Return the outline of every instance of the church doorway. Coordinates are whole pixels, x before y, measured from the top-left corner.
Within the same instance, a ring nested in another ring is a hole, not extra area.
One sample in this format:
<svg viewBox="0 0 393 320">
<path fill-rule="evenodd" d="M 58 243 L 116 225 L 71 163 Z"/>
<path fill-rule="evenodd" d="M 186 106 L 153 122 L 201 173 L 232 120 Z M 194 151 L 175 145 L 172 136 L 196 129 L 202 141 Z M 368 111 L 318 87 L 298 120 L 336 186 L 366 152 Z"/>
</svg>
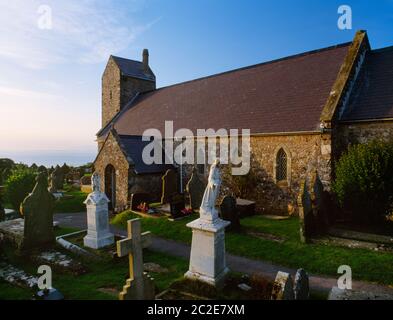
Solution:
<svg viewBox="0 0 393 320">
<path fill-rule="evenodd" d="M 105 169 L 105 192 L 107 196 L 110 201 L 108 205 L 109 205 L 109 210 L 113 211 L 116 206 L 116 176 L 115 169 L 110 163 Z"/>
</svg>

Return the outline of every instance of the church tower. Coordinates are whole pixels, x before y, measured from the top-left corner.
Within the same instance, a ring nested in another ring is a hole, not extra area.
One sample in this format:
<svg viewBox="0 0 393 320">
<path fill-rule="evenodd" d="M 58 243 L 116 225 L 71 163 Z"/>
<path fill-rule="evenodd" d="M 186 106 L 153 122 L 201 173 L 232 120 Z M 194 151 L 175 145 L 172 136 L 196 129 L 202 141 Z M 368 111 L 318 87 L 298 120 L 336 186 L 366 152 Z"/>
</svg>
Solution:
<svg viewBox="0 0 393 320">
<path fill-rule="evenodd" d="M 110 56 L 106 67 L 102 77 L 102 129 L 114 118 L 114 116 L 136 97 L 137 93 L 142 93 L 154 90 L 156 89 L 156 78 L 149 66 L 149 53 L 147 49 L 143 49 L 143 57 L 142 62 L 118 57 L 114 56 Z"/>
</svg>

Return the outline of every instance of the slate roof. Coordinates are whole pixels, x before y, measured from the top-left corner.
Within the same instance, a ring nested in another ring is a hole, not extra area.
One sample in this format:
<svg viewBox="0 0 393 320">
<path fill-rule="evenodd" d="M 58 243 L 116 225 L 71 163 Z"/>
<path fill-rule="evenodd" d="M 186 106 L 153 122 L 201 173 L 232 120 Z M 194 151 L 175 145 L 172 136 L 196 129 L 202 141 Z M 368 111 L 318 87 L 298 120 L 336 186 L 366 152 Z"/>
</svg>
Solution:
<svg viewBox="0 0 393 320">
<path fill-rule="evenodd" d="M 341 119 L 344 121 L 370 120 L 379 119 L 393 118 L 393 46 L 391 47 L 375 50 L 368 52 L 361 72 L 359 75 L 357 83 L 354 89 L 348 105 Z"/>
<path fill-rule="evenodd" d="M 123 58 L 115 56 L 112 55 L 112 57 L 118 66 L 121 71 L 123 75 L 133 77 L 135 77 L 146 80 L 153 81 L 155 80 L 155 76 L 150 67 L 147 73 L 144 72 L 144 67 L 142 62 L 137 61 Z"/>
<path fill-rule="evenodd" d="M 131 158 L 134 164 L 134 170 L 136 174 L 142 174 L 165 173 L 169 169 L 175 169 L 172 165 L 161 164 L 163 165 L 155 164 L 151 164 L 149 165 L 145 164 L 142 158 L 142 152 L 145 146 L 149 144 L 149 141 L 143 141 L 141 136 L 118 135 L 120 142 L 120 146 L 127 156 Z"/>
<path fill-rule="evenodd" d="M 164 120 L 174 120 L 174 130 L 181 128 L 189 128 L 196 134 L 196 129 L 222 128 L 229 129 L 250 129 L 252 133 L 286 133 L 295 132 L 318 131 L 320 116 L 351 43 L 346 43 L 340 45 L 310 52 L 219 74 L 166 87 L 144 94 L 140 94 L 131 106 L 116 119 L 114 127 L 120 135 L 141 135 L 147 128 L 154 128 L 164 132 Z"/>
</svg>

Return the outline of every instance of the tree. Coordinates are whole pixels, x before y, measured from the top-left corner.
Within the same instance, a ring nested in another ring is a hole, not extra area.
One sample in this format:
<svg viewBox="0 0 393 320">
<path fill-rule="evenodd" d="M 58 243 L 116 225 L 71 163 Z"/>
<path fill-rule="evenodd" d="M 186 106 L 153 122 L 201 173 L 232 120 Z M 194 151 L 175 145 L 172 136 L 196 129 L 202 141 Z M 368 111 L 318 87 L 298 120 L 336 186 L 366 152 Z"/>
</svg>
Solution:
<svg viewBox="0 0 393 320">
<path fill-rule="evenodd" d="M 15 210 L 19 211 L 20 205 L 28 194 L 31 192 L 35 184 L 35 180 L 36 174 L 33 170 L 24 168 L 20 168 L 13 170 L 8 178 L 5 183 L 5 198 L 11 205 Z"/>
<path fill-rule="evenodd" d="M 393 143 L 374 141 L 367 144 L 361 144 L 350 147 L 346 153 L 341 157 L 336 166 L 336 178 L 332 186 L 332 190 L 336 195 L 341 207 L 352 212 L 352 216 L 360 222 L 374 222 L 382 220 L 390 212 L 393 199 Z"/>
</svg>

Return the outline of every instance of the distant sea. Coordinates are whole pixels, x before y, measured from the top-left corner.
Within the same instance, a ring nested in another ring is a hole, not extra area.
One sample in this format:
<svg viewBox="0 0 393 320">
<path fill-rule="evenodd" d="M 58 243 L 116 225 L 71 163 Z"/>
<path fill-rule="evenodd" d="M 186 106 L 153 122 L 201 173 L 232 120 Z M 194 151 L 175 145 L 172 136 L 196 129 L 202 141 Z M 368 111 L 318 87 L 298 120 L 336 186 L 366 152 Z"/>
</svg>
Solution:
<svg viewBox="0 0 393 320">
<path fill-rule="evenodd" d="M 89 162 L 93 162 L 97 154 L 95 150 L 81 151 L 46 151 L 0 151 L 0 158 L 8 158 L 12 159 L 15 163 L 24 163 L 30 165 L 34 163 L 38 165 L 43 165 L 47 167 L 59 165 L 63 165 L 65 163 L 72 166 L 79 166 L 85 164 Z"/>
</svg>

